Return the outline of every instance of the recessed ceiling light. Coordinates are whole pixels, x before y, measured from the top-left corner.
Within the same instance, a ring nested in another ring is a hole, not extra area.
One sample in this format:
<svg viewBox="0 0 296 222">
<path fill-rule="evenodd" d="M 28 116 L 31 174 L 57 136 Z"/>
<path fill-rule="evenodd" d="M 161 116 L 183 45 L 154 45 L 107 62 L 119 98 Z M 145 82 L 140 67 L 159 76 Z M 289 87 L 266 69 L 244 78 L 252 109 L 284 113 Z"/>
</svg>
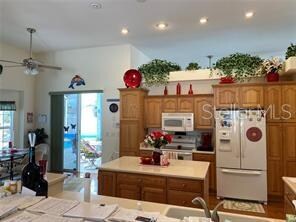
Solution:
<svg viewBox="0 0 296 222">
<path fill-rule="evenodd" d="M 168 24 L 163 22 L 161 22 L 156 25 L 156 26 L 159 30 L 163 30 L 167 28 L 168 26 Z"/>
<path fill-rule="evenodd" d="M 127 35 L 129 32 L 130 31 L 126 28 L 122 28 L 121 32 L 123 35 Z"/>
<path fill-rule="evenodd" d="M 91 7 L 94 9 L 101 9 L 102 8 L 102 4 L 101 4 L 98 2 L 91 2 L 90 4 L 90 8 Z"/>
<path fill-rule="evenodd" d="M 200 23 L 203 24 L 207 23 L 208 22 L 208 18 L 207 17 L 204 17 L 200 18 Z"/>
<path fill-rule="evenodd" d="M 252 11 L 248 11 L 250 12 L 246 12 L 245 15 L 246 18 L 252 18 L 254 16 L 254 12 Z"/>
<path fill-rule="evenodd" d="M 137 0 L 137 2 L 142 3 L 146 2 L 146 0 Z"/>
</svg>

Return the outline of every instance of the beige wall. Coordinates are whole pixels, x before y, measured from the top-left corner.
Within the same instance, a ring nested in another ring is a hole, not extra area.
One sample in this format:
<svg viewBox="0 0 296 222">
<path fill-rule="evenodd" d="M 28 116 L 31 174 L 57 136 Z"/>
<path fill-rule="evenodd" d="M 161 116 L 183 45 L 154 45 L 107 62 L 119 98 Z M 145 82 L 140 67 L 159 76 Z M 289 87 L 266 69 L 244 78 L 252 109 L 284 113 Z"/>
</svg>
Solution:
<svg viewBox="0 0 296 222">
<path fill-rule="evenodd" d="M 47 70 L 39 74 L 36 78 L 36 99 L 35 110 L 36 114 L 45 114 L 49 116 L 47 124 L 41 124 L 37 123 L 38 126 L 45 127 L 48 132 L 49 130 L 50 114 L 50 99 L 49 92 L 60 91 L 96 90 L 104 90 L 103 105 L 103 162 L 109 161 L 113 155 L 119 151 L 119 130 L 118 126 L 119 118 L 119 112 L 113 115 L 109 110 L 109 104 L 105 99 L 115 98 L 119 98 L 119 93 L 117 89 L 121 87 L 125 87 L 123 81 L 123 76 L 126 70 L 130 68 L 132 64 L 136 65 L 140 63 L 141 59 L 146 57 L 129 45 L 119 45 L 115 46 L 89 48 L 73 50 L 69 50 L 37 55 L 40 60 L 45 63 L 58 65 L 62 67 L 62 71 L 58 71 Z M 68 88 L 70 81 L 75 74 L 80 74 L 82 78 L 86 81 L 86 86 L 78 87 L 74 90 Z M 142 57 L 138 59 L 139 55 Z"/>
<path fill-rule="evenodd" d="M 4 68 L 2 75 L 0 75 L 0 97 L 11 98 L 20 99 L 17 105 L 18 113 L 17 123 L 15 127 L 15 133 L 18 138 L 16 138 L 16 146 L 23 146 L 24 142 L 24 137 L 29 129 L 34 128 L 34 124 L 28 124 L 26 121 L 26 116 L 27 112 L 34 112 L 34 99 L 35 95 L 34 91 L 35 85 L 35 81 L 34 77 L 25 75 L 23 72 L 24 69 L 21 67 L 19 68 Z M 3 59 L 17 61 L 21 62 L 24 58 L 28 57 L 28 53 L 24 50 L 20 49 L 14 47 L 0 42 L 0 58 Z"/>
</svg>

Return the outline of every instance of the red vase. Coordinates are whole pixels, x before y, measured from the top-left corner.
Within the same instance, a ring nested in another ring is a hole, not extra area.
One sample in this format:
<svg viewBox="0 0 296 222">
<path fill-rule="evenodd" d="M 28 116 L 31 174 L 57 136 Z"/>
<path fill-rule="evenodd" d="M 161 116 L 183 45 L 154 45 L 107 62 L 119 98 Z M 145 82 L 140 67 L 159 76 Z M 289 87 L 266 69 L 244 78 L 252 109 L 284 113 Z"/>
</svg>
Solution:
<svg viewBox="0 0 296 222">
<path fill-rule="evenodd" d="M 164 95 L 168 95 L 167 85 L 166 87 L 165 85 L 164 94 Z"/>
<path fill-rule="evenodd" d="M 181 94 L 181 85 L 179 82 L 176 87 L 176 94 L 179 95 Z"/>
<path fill-rule="evenodd" d="M 193 94 L 192 84 L 190 84 L 190 88 L 188 94 L 191 95 Z"/>
<path fill-rule="evenodd" d="M 156 148 L 153 152 L 152 157 L 154 164 L 155 165 L 160 165 L 160 157 L 162 154 L 161 150 Z"/>
<path fill-rule="evenodd" d="M 266 75 L 267 82 L 275 82 L 279 81 L 279 73 L 273 72 L 269 73 Z"/>
</svg>

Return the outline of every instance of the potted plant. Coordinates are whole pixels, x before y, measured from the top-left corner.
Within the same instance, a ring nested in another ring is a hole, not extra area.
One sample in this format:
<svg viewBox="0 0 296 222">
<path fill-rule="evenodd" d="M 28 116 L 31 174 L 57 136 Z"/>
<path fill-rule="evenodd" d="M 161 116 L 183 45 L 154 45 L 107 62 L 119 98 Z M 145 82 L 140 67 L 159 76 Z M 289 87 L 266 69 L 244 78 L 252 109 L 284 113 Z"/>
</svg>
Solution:
<svg viewBox="0 0 296 222">
<path fill-rule="evenodd" d="M 153 155 L 152 157 L 155 165 L 159 165 L 160 163 L 160 157 L 162 154 L 161 148 L 168 144 L 172 142 L 172 136 L 164 132 L 158 131 L 154 131 L 147 135 L 144 141 L 145 145 L 149 145 L 154 147 Z"/>
<path fill-rule="evenodd" d="M 279 73 L 282 69 L 283 68 L 283 64 L 280 58 L 276 57 L 275 57 L 271 59 L 266 59 L 259 68 L 257 72 L 260 75 L 265 76 L 268 82 L 272 82 L 279 81 Z"/>
<path fill-rule="evenodd" d="M 190 62 L 186 68 L 186 70 L 190 71 L 194 70 L 198 70 L 202 67 L 198 65 L 200 64 L 192 62 L 191 63 Z"/>
<path fill-rule="evenodd" d="M 149 86 L 153 86 L 165 85 L 168 83 L 169 77 L 169 73 L 173 71 L 179 71 L 182 69 L 181 68 L 178 64 L 167 61 L 165 60 L 155 59 L 150 62 L 139 67 L 138 69 L 141 73 L 143 76 L 145 81 L 145 85 Z"/>
<path fill-rule="evenodd" d="M 218 75 L 222 77 L 220 83 L 232 83 L 237 80 L 238 81 L 243 81 L 252 77 L 256 77 L 257 76 L 256 71 L 261 64 L 262 64 L 262 60 L 260 57 L 256 56 L 252 56 L 249 54 L 237 53 L 235 53 L 228 56 L 222 58 L 217 61 L 213 68 L 217 70 L 218 70 Z"/>
<path fill-rule="evenodd" d="M 289 59 L 291 57 L 296 57 L 296 44 L 295 46 L 292 42 L 291 45 L 287 48 L 286 55 L 286 59 Z"/>
</svg>

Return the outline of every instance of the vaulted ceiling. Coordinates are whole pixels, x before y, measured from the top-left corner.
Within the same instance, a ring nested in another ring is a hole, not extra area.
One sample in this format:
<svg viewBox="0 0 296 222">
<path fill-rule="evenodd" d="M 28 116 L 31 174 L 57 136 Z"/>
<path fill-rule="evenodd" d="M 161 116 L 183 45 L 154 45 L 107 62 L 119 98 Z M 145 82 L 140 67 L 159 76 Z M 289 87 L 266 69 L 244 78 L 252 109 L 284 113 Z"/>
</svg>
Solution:
<svg viewBox="0 0 296 222">
<path fill-rule="evenodd" d="M 39 52 L 129 43 L 138 48 L 152 58 L 165 58 L 184 64 L 193 60 L 197 60 L 205 64 L 207 60 L 205 56 L 210 54 L 218 57 L 233 52 L 244 52 L 266 54 L 283 52 L 291 41 L 296 42 L 296 0 L 0 0 L 0 40 L 19 47 L 24 48 L 28 46 L 28 34 L 25 30 L 26 27 L 33 27 L 38 30 L 34 38 L 34 51 Z M 167 30 L 160 31 L 155 28 L 156 23 L 165 21 L 168 25 Z M 254 11 L 254 17 L 250 19 L 245 19 L 245 11 Z M 90 5 L 93 1 L 101 4 L 102 9 L 94 9 Z M 199 19 L 204 16 L 208 17 L 208 23 L 203 25 L 199 23 Z M 126 26 L 129 31 L 128 35 L 122 35 L 120 30 Z"/>
</svg>

